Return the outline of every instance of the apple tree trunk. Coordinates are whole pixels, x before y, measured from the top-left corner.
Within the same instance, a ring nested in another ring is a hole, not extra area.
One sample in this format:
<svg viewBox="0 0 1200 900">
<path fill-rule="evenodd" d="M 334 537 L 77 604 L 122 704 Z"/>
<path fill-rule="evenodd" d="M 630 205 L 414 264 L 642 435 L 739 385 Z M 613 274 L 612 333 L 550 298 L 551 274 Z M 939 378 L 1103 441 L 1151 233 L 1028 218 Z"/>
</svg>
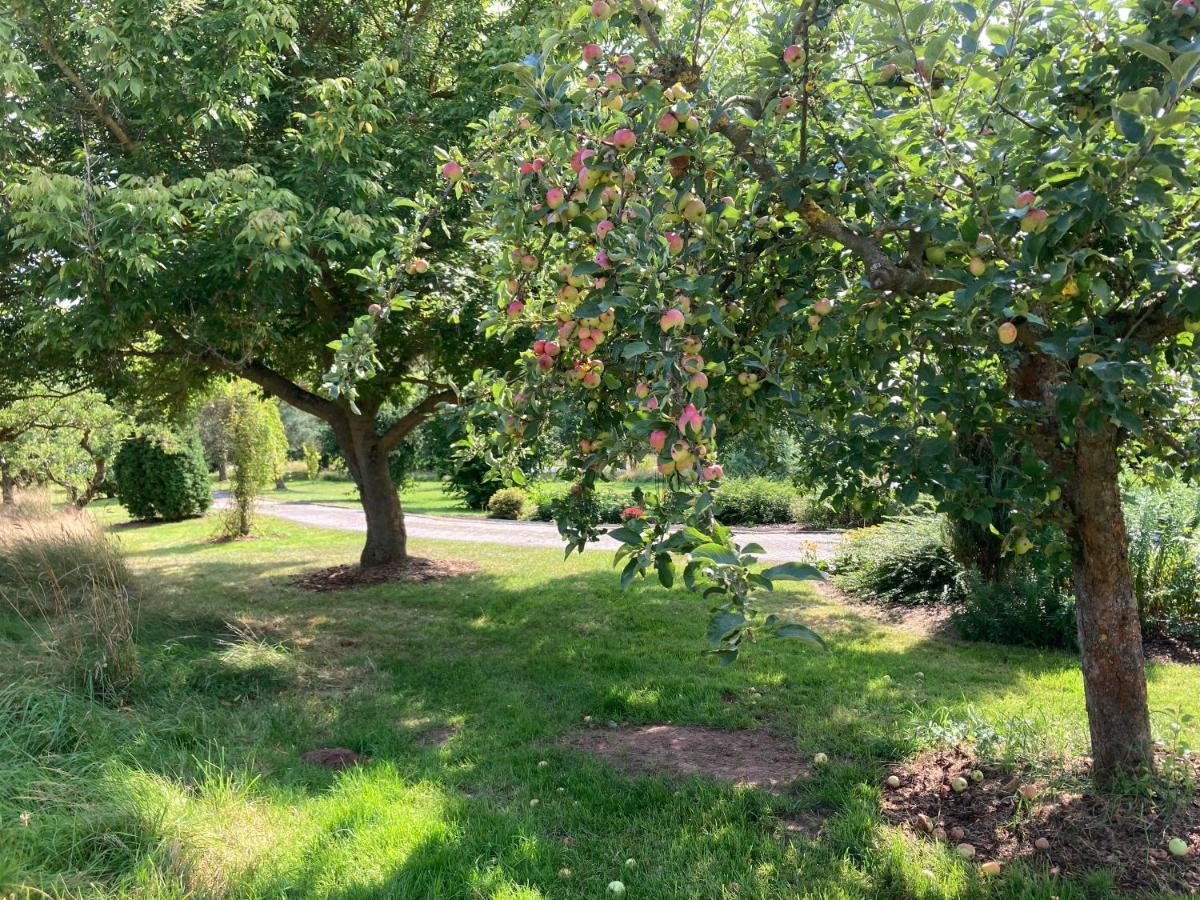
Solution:
<svg viewBox="0 0 1200 900">
<path fill-rule="evenodd" d="M 407 538 L 403 512 L 396 487 L 392 480 L 388 462 L 388 452 L 381 445 L 372 421 L 366 417 L 354 417 L 347 423 L 335 425 L 334 432 L 358 488 L 367 526 L 367 537 L 360 559 L 361 566 L 365 568 L 402 562 L 407 559 Z"/>
<path fill-rule="evenodd" d="M 1153 759 L 1141 628 L 1128 555 L 1128 539 L 1121 504 L 1117 431 L 1110 424 L 1097 433 L 1080 426 L 1068 494 L 1073 519 L 1073 577 L 1086 704 L 1092 747 L 1094 777 L 1101 786 L 1108 786 L 1121 777 L 1151 770 Z"/>
</svg>

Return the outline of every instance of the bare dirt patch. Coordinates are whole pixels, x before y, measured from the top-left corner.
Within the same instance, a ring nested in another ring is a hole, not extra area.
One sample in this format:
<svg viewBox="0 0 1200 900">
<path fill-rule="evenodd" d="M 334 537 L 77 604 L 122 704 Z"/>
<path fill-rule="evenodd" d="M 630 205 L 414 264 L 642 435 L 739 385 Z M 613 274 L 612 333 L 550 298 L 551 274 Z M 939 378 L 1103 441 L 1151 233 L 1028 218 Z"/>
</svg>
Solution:
<svg viewBox="0 0 1200 900">
<path fill-rule="evenodd" d="M 807 772 L 793 747 L 761 731 L 728 731 L 696 726 L 666 725 L 648 725 L 611 728 L 592 728 L 573 733 L 564 740 L 566 745 L 600 756 L 622 770 L 638 774 L 665 774 L 683 777 L 698 775 L 741 786 L 756 787 L 778 793 Z"/>
<path fill-rule="evenodd" d="M 368 762 L 368 758 L 343 747 L 334 747 L 332 748 L 318 748 L 301 754 L 301 760 L 318 766 L 337 771 Z"/>
<path fill-rule="evenodd" d="M 425 729 L 416 736 L 417 742 L 424 746 L 439 747 L 445 744 L 458 733 L 460 727 L 453 725 L 436 725 Z"/>
<path fill-rule="evenodd" d="M 1200 795 L 1171 792 L 1170 796 L 1104 797 L 1095 795 L 1087 778 L 1087 760 L 1076 760 L 1052 783 L 1043 778 L 983 765 L 961 748 L 929 752 L 888 772 L 901 780 L 900 787 L 883 789 L 884 814 L 891 823 L 927 839 L 944 841 L 952 848 L 965 843 L 974 848 L 976 862 L 1022 860 L 1039 870 L 1077 875 L 1103 868 L 1113 873 L 1119 887 L 1134 892 L 1170 891 L 1186 894 L 1200 890 Z M 1191 767 L 1192 784 L 1200 775 L 1200 760 L 1160 759 L 1160 770 L 1172 765 Z M 1170 839 L 1177 837 L 1188 843 L 1188 855 L 1175 858 L 1167 850 Z M 953 787 L 955 778 L 965 778 L 969 787 L 958 793 Z M 974 781 L 976 771 L 984 778 Z"/>
<path fill-rule="evenodd" d="M 844 607 L 863 618 L 889 625 L 923 637 L 955 638 L 952 622 L 952 612 L 949 606 L 941 604 L 931 604 L 916 606 L 891 603 L 867 603 L 854 599 L 829 582 L 814 582 L 813 587 L 818 593 Z"/>
<path fill-rule="evenodd" d="M 404 562 L 365 569 L 351 565 L 339 565 L 311 572 L 293 581 L 292 585 L 314 592 L 329 592 L 388 583 L 423 583 L 472 574 L 479 570 L 473 563 L 453 560 L 439 560 L 416 557 L 411 557 Z"/>
</svg>

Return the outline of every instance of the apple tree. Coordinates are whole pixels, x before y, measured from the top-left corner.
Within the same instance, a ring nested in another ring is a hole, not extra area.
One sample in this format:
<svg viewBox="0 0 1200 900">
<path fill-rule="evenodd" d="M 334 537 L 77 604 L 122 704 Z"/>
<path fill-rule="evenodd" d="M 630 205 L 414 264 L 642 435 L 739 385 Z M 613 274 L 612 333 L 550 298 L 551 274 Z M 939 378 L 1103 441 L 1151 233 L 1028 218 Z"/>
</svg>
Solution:
<svg viewBox="0 0 1200 900">
<path fill-rule="evenodd" d="M 6 303 L 40 309 L 19 341 L 39 353 L 66 346 L 84 371 L 101 372 L 113 359 L 137 369 L 148 387 L 169 379 L 194 387 L 217 375 L 237 375 L 332 426 L 360 492 L 368 526 L 363 565 L 401 561 L 407 555 L 403 513 L 386 465 L 389 453 L 443 403 L 454 403 L 478 366 L 505 364 L 504 343 L 478 341 L 477 323 L 488 302 L 475 255 L 454 235 L 434 230 L 412 200 L 436 189 L 424 205 L 452 218 L 463 202 L 426 162 L 430 145 L 465 142 L 468 124 L 495 107 L 499 60 L 519 54 L 523 22 L 538 10 L 528 3 L 499 9 L 471 0 L 353 3 L 238 0 L 216 3 L 14 0 L 0 8 L 0 162 Z M 357 371 L 385 370 L 355 393 L 323 391 L 323 376 L 336 362 L 336 342 L 360 314 L 388 299 L 391 326 L 370 359 L 356 360 Z M 385 403 L 404 412 L 385 429 L 376 418 Z"/>
<path fill-rule="evenodd" d="M 718 600 L 708 635 L 728 659 L 758 633 L 804 631 L 753 617 L 754 591 L 796 571 L 757 573 L 710 513 L 723 439 L 795 412 L 828 439 L 812 446 L 814 465 L 849 484 L 862 474 L 889 479 L 907 498 L 928 492 L 947 514 L 995 536 L 1003 554 L 1023 554 L 1039 539 L 1071 560 L 1096 777 L 1103 782 L 1152 765 L 1146 679 L 1117 478 L 1123 462 L 1186 466 L 1185 410 L 1196 391 L 1193 320 L 1200 320 L 1200 289 L 1193 268 L 1200 217 L 1197 15 L 1193 0 L 841 3 L 824 0 L 756 5 L 691 0 L 667 6 L 649 0 L 594 0 L 542 34 L 542 52 L 511 64 L 514 103 L 488 120 L 493 146 L 466 169 L 488 191 L 486 236 L 503 244 L 493 269 L 499 293 L 492 329 L 534 328 L 523 377 L 496 386 L 493 399 L 510 468 L 547 422 L 577 421 L 576 490 L 563 508 L 562 528 L 576 547 L 597 534 L 589 495 L 597 479 L 632 448 L 656 452 L 664 485 L 617 530 L 628 577 L 654 569 L 667 584 L 675 577 L 671 551 L 690 552 L 683 576 Z"/>
</svg>

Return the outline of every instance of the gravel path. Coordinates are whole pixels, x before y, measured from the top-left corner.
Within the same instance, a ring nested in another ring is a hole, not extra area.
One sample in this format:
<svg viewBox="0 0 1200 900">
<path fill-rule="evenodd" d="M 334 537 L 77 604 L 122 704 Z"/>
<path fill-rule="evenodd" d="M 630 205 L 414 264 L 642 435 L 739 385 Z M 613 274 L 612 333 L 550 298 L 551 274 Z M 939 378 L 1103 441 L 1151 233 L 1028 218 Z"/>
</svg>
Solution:
<svg viewBox="0 0 1200 900">
<path fill-rule="evenodd" d="M 561 549 L 564 543 L 554 523 L 495 520 L 463 517 L 425 515 L 408 513 L 405 518 L 409 537 L 440 540 L 499 543 L 527 547 Z M 841 538 L 840 532 L 761 530 L 736 531 L 738 542 L 755 541 L 765 549 L 762 559 L 773 562 L 784 562 L 808 557 L 831 558 Z M 261 513 L 303 524 L 349 531 L 366 532 L 365 515 L 357 508 L 307 502 L 283 502 L 260 500 L 256 507 Z M 603 537 L 596 546 L 613 550 L 620 544 L 614 540 Z M 222 507 L 228 504 L 223 492 L 218 492 L 215 506 Z"/>
</svg>

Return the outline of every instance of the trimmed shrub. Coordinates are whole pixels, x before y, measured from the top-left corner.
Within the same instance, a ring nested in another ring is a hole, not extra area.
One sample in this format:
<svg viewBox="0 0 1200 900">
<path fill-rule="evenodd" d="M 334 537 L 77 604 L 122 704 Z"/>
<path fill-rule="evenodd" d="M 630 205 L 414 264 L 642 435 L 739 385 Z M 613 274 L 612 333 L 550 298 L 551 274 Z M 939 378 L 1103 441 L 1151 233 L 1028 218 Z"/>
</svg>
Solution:
<svg viewBox="0 0 1200 900">
<path fill-rule="evenodd" d="M 721 482 L 714 496 L 713 511 L 715 516 L 722 524 L 736 526 L 751 526 L 769 524 L 783 524 L 795 522 L 794 507 L 800 497 L 795 488 L 789 484 L 763 477 L 751 477 L 746 479 L 730 478 Z"/>
<path fill-rule="evenodd" d="M 161 519 L 172 521 L 202 515 L 211 504 L 210 486 L 206 463 L 198 437 L 194 433 L 162 440 L 149 437 L 134 438 L 124 444 L 113 462 L 113 475 L 119 501 L 135 519 Z"/>
<path fill-rule="evenodd" d="M 886 521 L 881 524 L 849 533 L 844 539 L 836 563 L 840 575 L 839 582 L 847 591 L 864 600 L 909 605 L 918 605 L 957 601 L 961 596 L 961 568 L 945 544 L 942 521 L 936 516 L 907 516 Z"/>
<path fill-rule="evenodd" d="M 522 488 L 510 487 L 501 489 L 493 494 L 487 503 L 488 516 L 492 518 L 513 520 L 522 518 L 528 505 L 529 499 L 527 494 Z"/>
<path fill-rule="evenodd" d="M 635 504 L 634 492 L 638 485 L 631 482 L 601 482 L 596 487 L 594 501 L 600 522 L 615 523 L 620 521 L 621 514 L 624 509 Z M 568 496 L 571 485 L 561 482 L 539 482 L 530 487 L 529 494 L 533 507 L 529 517 L 541 521 L 553 521 L 556 516 L 555 504 L 563 500 Z"/>
</svg>

